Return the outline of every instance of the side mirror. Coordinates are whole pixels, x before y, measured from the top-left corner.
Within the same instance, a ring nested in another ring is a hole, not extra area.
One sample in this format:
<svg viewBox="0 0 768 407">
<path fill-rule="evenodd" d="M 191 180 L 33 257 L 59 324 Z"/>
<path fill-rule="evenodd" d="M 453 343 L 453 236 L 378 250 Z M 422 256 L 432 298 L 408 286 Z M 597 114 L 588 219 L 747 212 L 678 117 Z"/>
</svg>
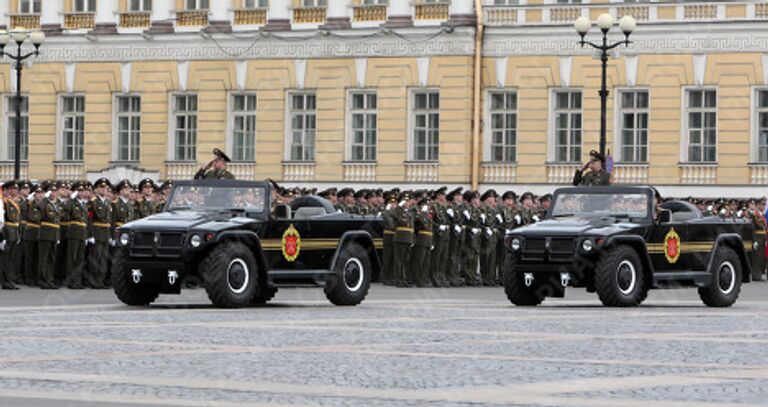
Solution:
<svg viewBox="0 0 768 407">
<path fill-rule="evenodd" d="M 658 219 L 659 223 L 669 223 L 671 220 L 671 211 L 666 209 L 663 209 L 658 212 Z"/>
<path fill-rule="evenodd" d="M 280 219 L 290 219 L 291 217 L 291 207 L 287 205 L 282 204 L 275 206 L 275 218 Z"/>
</svg>

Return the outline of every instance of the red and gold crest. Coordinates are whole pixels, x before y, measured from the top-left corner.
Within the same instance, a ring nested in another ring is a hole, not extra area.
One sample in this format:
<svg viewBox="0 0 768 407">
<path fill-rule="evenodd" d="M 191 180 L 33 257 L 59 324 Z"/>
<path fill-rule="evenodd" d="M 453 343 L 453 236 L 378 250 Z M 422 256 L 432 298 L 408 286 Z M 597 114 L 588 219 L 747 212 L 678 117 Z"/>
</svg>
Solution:
<svg viewBox="0 0 768 407">
<path fill-rule="evenodd" d="M 664 250 L 665 256 L 668 262 L 673 264 L 677 262 L 680 256 L 682 246 L 680 237 L 675 231 L 672 227 L 665 237 L 664 242 Z"/>
<path fill-rule="evenodd" d="M 299 255 L 301 244 L 301 237 L 299 233 L 292 224 L 291 224 L 287 230 L 284 233 L 282 237 L 282 252 L 285 259 L 290 262 L 294 262 Z"/>
</svg>

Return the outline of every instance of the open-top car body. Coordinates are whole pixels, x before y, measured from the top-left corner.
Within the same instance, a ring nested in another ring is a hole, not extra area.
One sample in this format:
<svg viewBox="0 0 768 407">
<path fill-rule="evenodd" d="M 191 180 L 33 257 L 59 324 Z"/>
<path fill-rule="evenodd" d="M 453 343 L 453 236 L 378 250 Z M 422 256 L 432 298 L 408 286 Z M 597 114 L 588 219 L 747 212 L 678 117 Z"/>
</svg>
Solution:
<svg viewBox="0 0 768 407">
<path fill-rule="evenodd" d="M 186 280 L 193 278 L 201 280 L 213 305 L 221 307 L 238 307 L 265 303 L 273 297 L 279 286 L 323 286 L 328 300 L 337 305 L 357 305 L 365 298 L 372 278 L 379 273 L 383 226 L 379 217 L 352 215 L 337 212 L 327 200 L 314 196 L 297 198 L 289 205 L 271 203 L 271 185 L 267 183 L 229 180 L 199 180 L 177 182 L 163 211 L 147 218 L 129 223 L 116 230 L 117 252 L 113 261 L 113 286 L 119 299 L 130 305 L 145 305 L 152 302 L 161 294 L 179 294 Z"/>
<path fill-rule="evenodd" d="M 691 204 L 681 201 L 670 201 L 657 205 L 655 190 L 651 187 L 610 186 L 561 188 L 556 191 L 545 221 L 513 230 L 504 237 L 509 251 L 504 276 L 505 291 L 511 302 L 518 305 L 538 305 L 547 297 L 562 297 L 566 287 L 586 287 L 588 291 L 596 291 L 603 304 L 609 306 L 633 306 L 641 303 L 651 288 L 696 286 L 703 302 L 710 306 L 731 306 L 738 297 L 742 282 L 750 282 L 752 265 L 758 261 L 752 224 L 744 220 L 724 220 L 714 216 L 705 217 Z"/>
</svg>

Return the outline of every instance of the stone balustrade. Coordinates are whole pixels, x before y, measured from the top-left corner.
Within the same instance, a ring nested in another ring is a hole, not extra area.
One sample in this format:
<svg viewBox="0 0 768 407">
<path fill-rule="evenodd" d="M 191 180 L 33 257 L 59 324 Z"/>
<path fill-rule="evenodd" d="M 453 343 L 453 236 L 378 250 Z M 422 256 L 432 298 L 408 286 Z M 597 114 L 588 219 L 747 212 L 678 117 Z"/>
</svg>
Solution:
<svg viewBox="0 0 768 407">
<path fill-rule="evenodd" d="M 351 182 L 372 182 L 376 181 L 377 162 L 343 162 L 344 172 L 344 180 Z"/>
<path fill-rule="evenodd" d="M 10 23 L 9 28 L 14 29 L 19 28 L 27 30 L 35 30 L 40 29 L 40 14 L 11 14 L 10 17 Z"/>
<path fill-rule="evenodd" d="M 415 13 L 415 20 L 447 20 L 449 16 L 449 3 L 417 3 L 414 5 Z"/>
<path fill-rule="evenodd" d="M 93 29 L 95 26 L 95 13 L 83 13 L 77 12 L 79 13 L 64 13 L 64 23 L 63 28 L 68 29 Z"/>
<path fill-rule="evenodd" d="M 253 181 L 257 180 L 256 163 L 254 162 L 230 162 L 227 166 L 227 170 L 231 172 L 237 180 L 246 180 Z"/>
<path fill-rule="evenodd" d="M 679 165 L 680 171 L 680 180 L 681 184 L 692 184 L 696 185 L 715 184 L 717 180 L 717 164 L 692 164 L 686 163 Z"/>
<path fill-rule="evenodd" d="M 315 179 L 316 165 L 314 162 L 283 162 L 283 181 L 312 181 Z"/>
<path fill-rule="evenodd" d="M 482 170 L 482 183 L 514 183 L 516 180 L 516 173 L 517 165 L 513 163 L 486 162 L 481 164 Z"/>
<path fill-rule="evenodd" d="M 571 184 L 576 170 L 581 168 L 580 163 L 547 163 L 546 165 L 547 183 L 554 184 Z"/>
<path fill-rule="evenodd" d="M 612 184 L 648 184 L 648 164 L 617 163 L 612 174 Z"/>
<path fill-rule="evenodd" d="M 0 163 L 0 179 L 7 180 L 13 180 L 15 172 L 15 166 L 14 162 L 10 161 L 11 162 L 4 162 Z M 28 179 L 29 170 L 29 164 L 23 161 L 20 166 L 20 179 Z"/>
<path fill-rule="evenodd" d="M 54 178 L 58 180 L 65 180 L 72 181 L 81 180 L 85 178 L 85 173 L 84 164 L 81 162 L 54 162 Z"/>
<path fill-rule="evenodd" d="M 120 14 L 120 28 L 145 28 L 150 26 L 151 13 L 142 11 L 134 11 L 132 12 L 125 12 Z"/>
<path fill-rule="evenodd" d="M 387 6 L 381 5 L 360 5 L 354 7 L 353 12 L 353 21 L 358 22 L 385 21 L 387 17 Z"/>
<path fill-rule="evenodd" d="M 750 176 L 750 184 L 754 185 L 758 185 L 765 186 L 768 182 L 768 163 L 763 163 L 759 164 L 749 164 Z"/>
<path fill-rule="evenodd" d="M 254 9 L 240 9 L 234 10 L 234 25 L 262 25 L 266 24 L 267 12 L 267 8 L 256 8 Z"/>
<path fill-rule="evenodd" d="M 199 168 L 197 162 L 165 162 L 165 178 L 172 180 L 188 180 L 193 179 L 195 175 Z"/>
<path fill-rule="evenodd" d="M 717 18 L 717 12 L 718 6 L 711 4 L 692 4 L 683 6 L 683 14 L 685 20 L 711 20 Z"/>
<path fill-rule="evenodd" d="M 439 178 L 439 163 L 435 162 L 405 162 L 406 176 L 406 181 L 411 182 L 438 182 Z"/>
<path fill-rule="evenodd" d="M 301 7 L 293 9 L 293 23 L 317 23 L 321 24 L 326 22 L 326 15 L 327 11 L 326 7 Z"/>
<path fill-rule="evenodd" d="M 208 24 L 209 10 L 185 10 L 181 11 L 176 11 L 176 25 L 180 27 L 205 26 L 209 25 Z"/>
</svg>

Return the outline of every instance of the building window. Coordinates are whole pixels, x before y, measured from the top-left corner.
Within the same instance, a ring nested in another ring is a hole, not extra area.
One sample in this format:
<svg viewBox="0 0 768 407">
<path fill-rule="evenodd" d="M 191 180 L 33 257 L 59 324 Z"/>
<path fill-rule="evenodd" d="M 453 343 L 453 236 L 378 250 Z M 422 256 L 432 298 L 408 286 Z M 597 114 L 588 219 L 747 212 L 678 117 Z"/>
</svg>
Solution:
<svg viewBox="0 0 768 407">
<path fill-rule="evenodd" d="M 316 108 L 316 95 L 313 93 L 293 93 L 289 95 L 290 101 L 290 109 L 289 113 L 291 129 L 290 152 L 289 156 L 291 161 L 314 161 L 315 157 Z"/>
<path fill-rule="evenodd" d="M 302 3 L 301 3 L 303 7 L 322 7 L 327 6 L 327 0 L 302 0 Z"/>
<path fill-rule="evenodd" d="M 173 102 L 172 111 L 174 127 L 174 160 L 179 161 L 196 161 L 197 118 L 198 102 L 197 95 L 187 95 L 173 95 Z"/>
<path fill-rule="evenodd" d="M 388 4 L 388 0 L 362 0 L 362 5 L 386 5 Z"/>
<path fill-rule="evenodd" d="M 758 141 L 758 161 L 763 163 L 768 162 L 768 90 L 759 90 L 756 95 L 757 107 L 756 117 L 757 121 L 757 126 L 756 126 Z"/>
<path fill-rule="evenodd" d="M 15 140 L 16 122 L 16 107 L 17 105 L 15 96 L 7 96 L 5 105 L 6 109 L 5 114 L 7 118 L 6 142 L 7 150 L 7 156 L 8 160 L 16 160 L 15 148 L 16 144 Z M 20 142 L 21 150 L 20 159 L 24 161 L 28 160 L 28 125 L 29 121 L 28 96 L 22 96 L 21 107 L 21 144 Z"/>
<path fill-rule="evenodd" d="M 41 0 L 19 0 L 19 14 L 39 14 L 41 11 Z"/>
<path fill-rule="evenodd" d="M 129 11 L 136 12 L 147 11 L 151 11 L 151 0 L 129 0 Z"/>
<path fill-rule="evenodd" d="M 209 0 L 186 0 L 185 3 L 185 9 L 188 10 L 205 10 L 209 9 Z"/>
<path fill-rule="evenodd" d="M 269 0 L 244 0 L 243 5 L 244 8 L 268 8 L 269 6 Z"/>
<path fill-rule="evenodd" d="M 440 119 L 439 108 L 439 95 L 438 91 L 418 91 L 413 94 L 412 118 L 413 126 L 413 160 L 418 161 L 437 161 L 439 158 L 439 123 Z"/>
<path fill-rule="evenodd" d="M 255 161 L 256 116 L 256 106 L 257 100 L 255 94 L 234 94 L 231 98 L 231 121 L 232 125 L 231 144 L 232 159 L 236 161 Z"/>
<path fill-rule="evenodd" d="M 649 94 L 647 90 L 628 90 L 619 92 L 620 108 L 619 119 L 620 117 L 620 160 L 624 162 L 647 162 L 648 156 L 648 128 L 649 106 Z"/>
<path fill-rule="evenodd" d="M 116 114 L 117 130 L 116 159 L 119 161 L 140 161 L 141 121 L 141 100 L 139 96 L 127 95 L 116 97 L 117 112 Z"/>
<path fill-rule="evenodd" d="M 516 162 L 516 155 L 517 97 L 516 92 L 512 91 L 493 91 L 489 93 L 490 105 L 490 134 L 491 138 L 490 155 L 490 160 L 494 162 Z"/>
<path fill-rule="evenodd" d="M 505 6 L 506 5 L 519 5 L 521 1 L 517 0 L 493 0 L 493 5 Z"/>
<path fill-rule="evenodd" d="M 716 91 L 712 89 L 692 89 L 686 91 L 687 143 L 688 162 L 716 162 L 716 146 L 717 142 L 716 131 L 717 127 L 716 98 Z"/>
<path fill-rule="evenodd" d="M 350 159 L 353 161 L 376 161 L 377 157 L 377 97 L 376 93 L 368 92 L 352 92 L 350 100 L 350 118 L 351 128 Z"/>
<path fill-rule="evenodd" d="M 92 13 L 96 11 L 96 0 L 73 0 L 73 12 L 85 12 Z"/>
<path fill-rule="evenodd" d="M 82 161 L 85 129 L 85 96 L 62 96 L 60 101 L 61 139 L 61 159 L 65 161 Z"/>
<path fill-rule="evenodd" d="M 555 121 L 554 132 L 555 139 L 554 144 L 555 149 L 554 160 L 557 162 L 579 162 L 581 158 L 582 144 L 582 92 L 577 90 L 564 90 L 562 91 L 555 91 L 554 96 L 555 102 L 553 116 Z"/>
</svg>

